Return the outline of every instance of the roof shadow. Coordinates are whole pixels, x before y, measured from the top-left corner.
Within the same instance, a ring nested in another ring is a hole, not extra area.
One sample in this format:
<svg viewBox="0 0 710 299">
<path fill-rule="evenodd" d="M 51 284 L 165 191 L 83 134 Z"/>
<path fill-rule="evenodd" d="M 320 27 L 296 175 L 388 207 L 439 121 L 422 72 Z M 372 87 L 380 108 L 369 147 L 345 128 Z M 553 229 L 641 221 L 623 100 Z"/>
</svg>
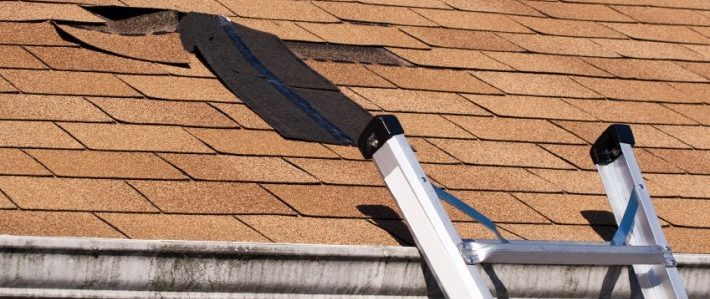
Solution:
<svg viewBox="0 0 710 299">
<path fill-rule="evenodd" d="M 611 241 L 615 232 L 615 228 L 613 228 L 609 225 L 613 225 L 616 223 L 615 219 L 614 214 L 608 211 L 596 210 L 584 210 L 579 213 L 589 222 L 589 223 L 594 231 L 605 241 Z"/>
<path fill-rule="evenodd" d="M 414 243 L 414 239 L 405 223 L 401 219 L 398 213 L 390 207 L 383 205 L 357 205 L 356 208 L 363 214 L 369 217 L 374 221 L 376 225 L 388 232 L 401 246 L 412 246 Z"/>
</svg>

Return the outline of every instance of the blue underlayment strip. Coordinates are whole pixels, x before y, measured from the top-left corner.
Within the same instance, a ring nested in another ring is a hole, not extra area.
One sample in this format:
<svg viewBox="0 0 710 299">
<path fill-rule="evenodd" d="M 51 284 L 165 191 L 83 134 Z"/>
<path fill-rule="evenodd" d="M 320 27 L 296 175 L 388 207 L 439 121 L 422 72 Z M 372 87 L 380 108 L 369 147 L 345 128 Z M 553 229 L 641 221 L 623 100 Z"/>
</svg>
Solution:
<svg viewBox="0 0 710 299">
<path fill-rule="evenodd" d="M 621 246 L 625 245 L 626 240 L 632 229 L 638 207 L 638 196 L 635 188 L 634 188 L 628 202 L 627 207 L 615 233 L 611 241 L 611 245 L 616 246 Z"/>
<path fill-rule="evenodd" d="M 275 76 L 251 51 L 246 44 L 235 30 L 230 20 L 224 17 L 220 17 L 220 25 L 221 27 L 242 55 L 251 65 L 258 72 L 267 79 L 269 83 L 294 104 L 311 119 L 333 136 L 337 140 L 342 143 L 352 144 L 352 138 L 345 133 L 322 115 L 305 99 L 293 91 L 290 87 Z"/>
<path fill-rule="evenodd" d="M 473 208 L 454 196 L 440 188 L 433 186 L 436 193 L 439 198 L 444 201 L 450 204 L 459 210 L 463 212 L 478 222 L 482 224 L 487 228 L 494 233 L 499 240 L 504 243 L 508 243 L 508 241 L 502 236 L 493 222 L 493 221 L 488 218 Z"/>
</svg>

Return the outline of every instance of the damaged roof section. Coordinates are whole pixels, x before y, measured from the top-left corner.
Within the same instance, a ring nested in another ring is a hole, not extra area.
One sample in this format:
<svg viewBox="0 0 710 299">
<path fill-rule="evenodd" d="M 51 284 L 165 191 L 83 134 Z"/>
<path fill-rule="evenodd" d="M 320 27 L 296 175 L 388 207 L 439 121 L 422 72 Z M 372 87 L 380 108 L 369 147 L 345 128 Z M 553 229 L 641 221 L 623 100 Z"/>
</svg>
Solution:
<svg viewBox="0 0 710 299">
<path fill-rule="evenodd" d="M 278 126 L 254 105 L 261 103 L 289 108 L 292 102 L 234 48 L 209 62 L 198 44 L 195 53 L 182 49 L 179 16 L 192 12 L 225 15 L 235 24 L 230 25 L 264 67 L 301 98 L 328 106 L 347 97 L 373 114 L 396 113 L 427 172 L 436 182 L 491 217 L 510 239 L 563 239 L 600 241 L 615 228 L 598 178 L 586 155 L 590 143 L 612 122 L 631 123 L 637 139 L 636 153 L 670 242 L 677 252 L 710 252 L 708 219 L 710 188 L 709 128 L 708 25 L 702 21 L 710 7 L 693 0 L 628 2 L 621 4 L 503 2 L 445 0 L 341 3 L 334 1 L 249 1 L 219 0 L 153 2 L 138 0 L 101 2 L 110 8 L 57 2 L 53 3 L 2 1 L 0 17 L 0 234 L 390 245 L 413 243 L 375 167 L 353 147 L 337 145 L 331 137 L 321 143 L 285 139 L 274 129 Z M 463 237 L 492 238 L 483 228 L 459 215 L 452 214 Z M 221 65 L 239 85 L 231 86 L 215 69 Z M 156 59 L 155 47 L 184 53 Z M 59 26 L 93 38 L 73 37 Z M 206 190 L 221 196 L 205 200 Z M 309 129 L 292 133 L 305 139 Z M 333 124 L 348 117 L 329 117 Z M 125 48 L 129 37 L 134 48 Z"/>
</svg>

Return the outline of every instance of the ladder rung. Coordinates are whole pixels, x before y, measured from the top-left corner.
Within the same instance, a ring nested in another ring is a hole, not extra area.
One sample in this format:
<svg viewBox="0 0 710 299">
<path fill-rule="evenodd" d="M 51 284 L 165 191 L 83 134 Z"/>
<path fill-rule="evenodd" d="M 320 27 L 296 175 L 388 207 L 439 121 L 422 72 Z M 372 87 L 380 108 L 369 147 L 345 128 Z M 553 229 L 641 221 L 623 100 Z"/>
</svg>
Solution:
<svg viewBox="0 0 710 299">
<path fill-rule="evenodd" d="M 512 241 L 508 243 L 503 243 L 480 241 L 471 241 L 467 240 L 462 243 L 462 254 L 468 264 L 486 263 L 509 264 L 588 265 L 623 265 L 646 264 L 663 264 L 667 266 L 674 266 L 674 261 L 664 255 L 667 251 L 661 246 L 612 246 L 607 243 L 602 244 L 547 241 Z"/>
</svg>

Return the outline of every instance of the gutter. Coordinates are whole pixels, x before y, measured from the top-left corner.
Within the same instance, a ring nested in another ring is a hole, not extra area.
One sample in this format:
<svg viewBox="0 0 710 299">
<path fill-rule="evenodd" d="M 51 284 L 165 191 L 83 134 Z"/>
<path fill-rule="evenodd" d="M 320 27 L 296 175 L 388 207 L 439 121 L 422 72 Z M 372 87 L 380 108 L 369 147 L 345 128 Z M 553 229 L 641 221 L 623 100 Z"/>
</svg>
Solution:
<svg viewBox="0 0 710 299">
<path fill-rule="evenodd" d="M 330 245 L 277 244 L 189 241 L 169 241 L 9 236 L 0 236 L 0 297 L 65 298 L 332 298 L 437 298 L 441 296 L 434 279 L 426 270 L 416 248 Z M 500 298 L 516 297 L 523 298 L 627 298 L 632 297 L 633 284 L 625 267 L 532 265 L 484 265 L 481 270 L 491 291 Z M 676 254 L 679 269 L 690 298 L 710 298 L 710 255 Z"/>
</svg>

